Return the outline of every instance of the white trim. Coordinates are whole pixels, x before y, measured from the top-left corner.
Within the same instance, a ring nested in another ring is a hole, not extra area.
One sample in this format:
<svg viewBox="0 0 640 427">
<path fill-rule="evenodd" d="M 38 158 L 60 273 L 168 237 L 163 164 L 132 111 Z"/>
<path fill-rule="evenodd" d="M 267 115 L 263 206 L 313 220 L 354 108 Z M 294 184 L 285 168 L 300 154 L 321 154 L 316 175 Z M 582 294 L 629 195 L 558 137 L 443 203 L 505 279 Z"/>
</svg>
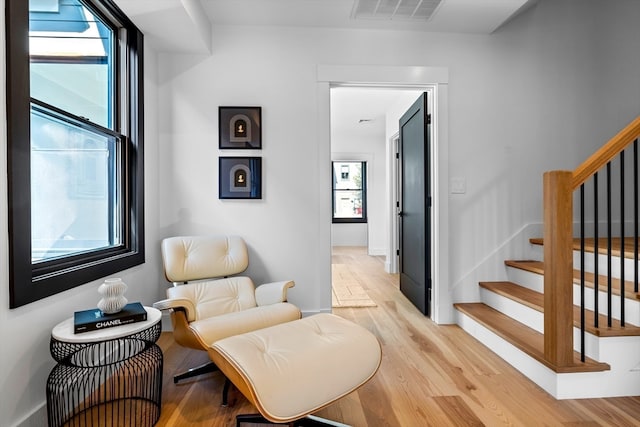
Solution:
<svg viewBox="0 0 640 427">
<path fill-rule="evenodd" d="M 388 214 L 388 223 L 389 225 L 387 241 L 387 249 L 385 263 L 385 270 L 387 273 L 394 274 L 398 273 L 398 257 L 397 252 L 398 248 L 398 209 L 395 203 L 398 201 L 397 186 L 398 171 L 396 155 L 399 150 L 399 132 L 397 132 L 389 138 L 387 142 L 387 186 Z"/>
<path fill-rule="evenodd" d="M 432 124 L 432 160 L 433 212 L 432 223 L 433 243 L 432 252 L 433 278 L 432 319 L 437 323 L 455 323 L 455 312 L 453 308 L 449 287 L 448 220 L 448 69 L 440 67 L 404 66 L 353 66 L 317 65 L 317 80 L 318 156 L 320 175 L 320 184 L 319 196 L 320 212 L 330 212 L 331 207 L 330 188 L 323 184 L 331 178 L 325 176 L 329 170 L 326 166 L 331 151 L 329 87 L 342 85 L 372 87 L 410 87 L 422 90 L 433 88 L 433 94 L 430 98 L 435 119 Z M 321 291 L 320 301 L 330 300 L 331 254 L 331 237 L 319 232 L 319 249 L 322 253 L 318 266 L 321 283 L 328 283 Z M 319 215 L 318 231 L 325 230 L 330 224 L 330 215 Z M 326 282 L 321 280 L 327 278 Z"/>
<path fill-rule="evenodd" d="M 362 66 L 346 65 L 342 66 L 328 65 L 318 65 L 317 70 L 317 81 L 329 83 L 333 85 L 343 85 L 373 87 L 415 87 L 419 88 L 426 85 L 439 84 L 448 84 L 448 68 L 444 67 L 402 66 Z"/>
<path fill-rule="evenodd" d="M 331 239 L 332 212 L 331 197 L 331 172 L 329 167 L 331 159 L 330 98 L 330 86 L 328 82 L 318 81 L 316 85 L 317 113 L 316 131 L 312 134 L 316 135 L 316 155 L 318 171 L 318 219 L 316 226 L 316 241 L 318 241 L 316 259 L 316 273 L 317 281 L 320 285 L 315 289 L 316 295 L 315 301 L 319 301 L 318 312 L 332 312 Z M 303 313 L 310 310 L 302 306 Z"/>
</svg>

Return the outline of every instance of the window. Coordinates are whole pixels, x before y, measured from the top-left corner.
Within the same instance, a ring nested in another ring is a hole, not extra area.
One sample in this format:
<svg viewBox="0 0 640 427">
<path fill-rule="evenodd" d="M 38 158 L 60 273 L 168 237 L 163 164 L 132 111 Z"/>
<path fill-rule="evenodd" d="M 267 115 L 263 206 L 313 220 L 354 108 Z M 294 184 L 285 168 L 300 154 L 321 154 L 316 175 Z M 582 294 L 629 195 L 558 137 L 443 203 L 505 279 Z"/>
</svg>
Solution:
<svg viewBox="0 0 640 427">
<path fill-rule="evenodd" d="M 332 164 L 333 188 L 332 186 L 333 200 L 333 223 L 363 223 L 367 222 L 366 203 L 366 162 L 352 161 L 334 161 Z"/>
<path fill-rule="evenodd" d="M 9 192 L 10 307 L 18 307 L 144 262 L 142 76 L 142 34 L 110 0 L 6 0 L 8 155 Z"/>
</svg>

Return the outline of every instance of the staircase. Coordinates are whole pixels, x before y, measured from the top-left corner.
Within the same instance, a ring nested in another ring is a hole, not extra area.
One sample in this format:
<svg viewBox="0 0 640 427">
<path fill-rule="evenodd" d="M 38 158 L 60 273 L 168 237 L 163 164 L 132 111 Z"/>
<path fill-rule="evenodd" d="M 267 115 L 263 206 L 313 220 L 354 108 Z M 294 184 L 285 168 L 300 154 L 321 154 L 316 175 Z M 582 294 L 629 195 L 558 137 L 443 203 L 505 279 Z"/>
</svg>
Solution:
<svg viewBox="0 0 640 427">
<path fill-rule="evenodd" d="M 506 260 L 507 281 L 480 283 L 480 302 L 455 304 L 457 324 L 557 399 L 591 398 L 640 395 L 640 298 L 639 289 L 640 171 L 640 116 L 622 130 L 574 171 L 552 171 L 544 174 L 544 237 L 530 240 L 530 260 Z M 574 199 L 580 207 L 574 210 Z"/>
<path fill-rule="evenodd" d="M 537 260 L 506 260 L 505 264 L 509 281 L 479 283 L 481 302 L 454 304 L 457 311 L 457 323 L 466 331 L 488 347 L 557 399 L 625 396 L 640 395 L 640 295 L 627 290 L 626 309 L 626 325 L 622 327 L 619 321 L 619 305 L 615 310 L 612 326 L 608 327 L 607 316 L 600 314 L 599 328 L 591 326 L 595 315 L 592 306 L 585 310 L 586 321 L 585 362 L 580 361 L 580 309 L 578 305 L 574 306 L 574 364 L 567 367 L 555 367 L 544 358 L 543 327 L 544 300 L 543 289 L 544 263 Z M 541 252 L 535 248 L 542 245 L 542 239 L 532 239 L 532 256 Z M 579 296 L 579 281 L 580 271 L 575 271 L 574 295 Z M 593 283 L 589 281 L 586 301 L 592 301 Z M 606 301 L 606 289 L 600 291 L 600 301 Z M 600 277 L 600 287 L 607 283 L 606 277 Z M 613 290 L 613 296 L 619 296 L 619 288 Z M 633 290 L 633 283 L 628 283 L 627 289 Z"/>
</svg>

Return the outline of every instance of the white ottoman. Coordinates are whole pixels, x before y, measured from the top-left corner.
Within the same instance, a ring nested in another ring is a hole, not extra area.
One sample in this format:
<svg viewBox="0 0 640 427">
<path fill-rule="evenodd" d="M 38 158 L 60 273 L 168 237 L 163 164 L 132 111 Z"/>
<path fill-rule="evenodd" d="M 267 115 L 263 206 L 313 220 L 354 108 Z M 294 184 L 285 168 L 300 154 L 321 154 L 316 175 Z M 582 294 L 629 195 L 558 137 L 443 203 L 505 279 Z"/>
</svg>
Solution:
<svg viewBox="0 0 640 427">
<path fill-rule="evenodd" d="M 287 423 L 302 419 L 357 389 L 374 376 L 381 362 L 381 347 L 376 337 L 363 327 L 332 314 L 318 314 L 306 318 L 223 339 L 214 343 L 208 350 L 210 358 L 257 409 L 265 419 L 274 423 Z M 312 425 L 319 425 L 319 418 L 313 417 Z"/>
</svg>

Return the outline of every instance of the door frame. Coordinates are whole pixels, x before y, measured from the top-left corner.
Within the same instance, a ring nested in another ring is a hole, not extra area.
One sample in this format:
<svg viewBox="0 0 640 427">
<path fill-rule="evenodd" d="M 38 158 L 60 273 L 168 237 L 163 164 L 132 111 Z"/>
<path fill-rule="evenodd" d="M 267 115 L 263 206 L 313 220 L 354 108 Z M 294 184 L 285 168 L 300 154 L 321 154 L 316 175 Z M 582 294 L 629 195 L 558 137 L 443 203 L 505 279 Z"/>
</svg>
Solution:
<svg viewBox="0 0 640 427">
<path fill-rule="evenodd" d="M 388 199 L 388 215 L 389 221 L 388 248 L 385 263 L 385 272 L 392 274 L 398 273 L 399 263 L 399 256 L 397 252 L 399 249 L 399 231 L 398 208 L 396 203 L 399 199 L 399 193 L 398 189 L 399 179 L 399 159 L 395 157 L 399 150 L 399 132 L 397 132 L 389 138 L 387 142 L 387 167 L 389 171 L 388 190 L 387 189 Z"/>
<path fill-rule="evenodd" d="M 316 78 L 317 126 L 316 130 L 319 178 L 319 215 L 318 234 L 319 247 L 317 272 L 321 283 L 327 283 L 326 288 L 318 289 L 318 300 L 331 307 L 331 248 L 330 229 L 331 207 L 330 188 L 326 183 L 330 181 L 328 165 L 331 159 L 330 114 L 330 87 L 340 85 L 371 87 L 412 88 L 420 90 L 433 88 L 432 111 L 434 119 L 432 123 L 432 198 L 434 208 L 432 218 L 432 270 L 433 274 L 432 319 L 438 324 L 447 324 L 456 323 L 449 280 L 450 261 L 448 239 L 449 235 L 448 226 L 448 69 L 443 67 L 389 66 L 352 66 L 318 65 Z M 391 189 L 390 169 L 387 169 L 387 189 Z M 386 222 L 391 228 L 391 217 Z"/>
</svg>

